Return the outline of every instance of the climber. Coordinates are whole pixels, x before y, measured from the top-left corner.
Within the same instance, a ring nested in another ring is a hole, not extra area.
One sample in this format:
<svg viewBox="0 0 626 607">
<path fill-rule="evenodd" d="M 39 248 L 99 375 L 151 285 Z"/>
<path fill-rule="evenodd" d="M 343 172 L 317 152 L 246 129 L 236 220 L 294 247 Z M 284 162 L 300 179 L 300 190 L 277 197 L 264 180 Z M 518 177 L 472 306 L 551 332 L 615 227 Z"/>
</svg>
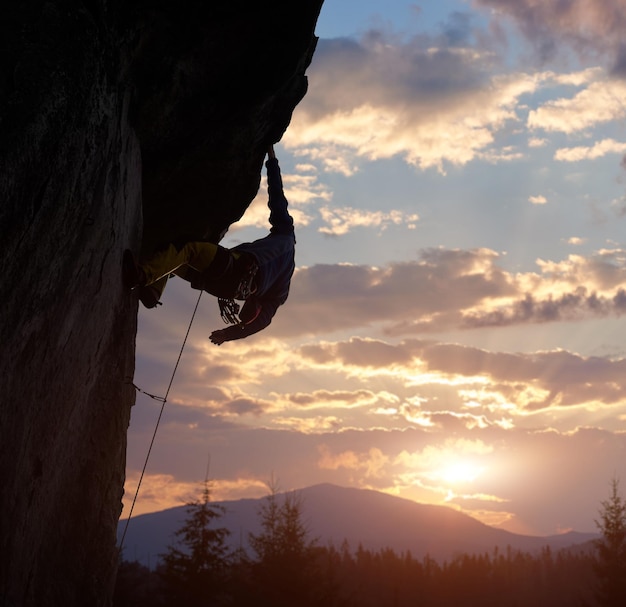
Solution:
<svg viewBox="0 0 626 607">
<path fill-rule="evenodd" d="M 272 146 L 270 146 L 266 163 L 271 227 L 269 235 L 253 242 L 241 244 L 231 249 L 209 242 L 188 242 L 181 246 L 170 244 L 139 265 L 130 250 L 124 251 L 123 266 L 124 282 L 128 288 L 136 289 L 142 302 L 147 307 L 155 307 L 171 272 L 191 282 L 192 288 L 204 290 L 217 297 L 222 318 L 233 326 L 213 331 L 210 336 L 211 342 L 219 346 L 224 342 L 243 338 L 262 330 L 269 325 L 279 306 L 286 302 L 295 265 L 295 237 L 293 220 L 288 211 L 288 203 L 284 195 L 279 165 Z M 235 300 L 244 301 L 242 310 Z"/>
</svg>

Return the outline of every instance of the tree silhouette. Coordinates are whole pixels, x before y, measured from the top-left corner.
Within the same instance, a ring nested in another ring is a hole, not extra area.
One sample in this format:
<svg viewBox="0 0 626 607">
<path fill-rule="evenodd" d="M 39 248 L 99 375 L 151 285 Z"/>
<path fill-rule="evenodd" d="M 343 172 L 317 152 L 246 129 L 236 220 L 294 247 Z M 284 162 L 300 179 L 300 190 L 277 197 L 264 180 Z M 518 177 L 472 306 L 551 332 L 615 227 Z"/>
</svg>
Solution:
<svg viewBox="0 0 626 607">
<path fill-rule="evenodd" d="M 595 521 L 602 534 L 602 538 L 596 541 L 597 559 L 595 566 L 595 571 L 598 578 L 598 585 L 596 595 L 599 604 L 604 607 L 623 607 L 626 603 L 626 501 L 621 498 L 618 492 L 619 482 L 614 478 L 611 482 L 611 493 L 608 499 L 601 502 L 600 519 Z"/>
<path fill-rule="evenodd" d="M 187 607 L 203 607 L 215 604 L 225 590 L 230 563 L 230 555 L 225 541 L 230 532 L 225 528 L 214 527 L 215 522 L 224 514 L 223 506 L 210 503 L 210 483 L 205 480 L 200 500 L 187 504 L 187 517 L 184 524 L 176 533 L 178 540 L 177 546 L 170 546 L 167 553 L 163 555 L 164 562 L 160 571 L 165 587 L 166 594 Z"/>
<path fill-rule="evenodd" d="M 272 482 L 269 494 L 260 508 L 261 531 L 258 535 L 250 534 L 250 545 L 256 557 L 251 564 L 251 578 L 256 605 L 264 605 L 277 607 L 297 605 L 301 606 L 326 604 L 321 597 L 325 586 L 322 582 L 317 561 L 317 550 L 315 541 L 309 539 L 309 532 L 303 518 L 303 505 L 300 496 L 294 492 L 283 494 L 282 503 L 279 503 L 276 486 Z"/>
</svg>

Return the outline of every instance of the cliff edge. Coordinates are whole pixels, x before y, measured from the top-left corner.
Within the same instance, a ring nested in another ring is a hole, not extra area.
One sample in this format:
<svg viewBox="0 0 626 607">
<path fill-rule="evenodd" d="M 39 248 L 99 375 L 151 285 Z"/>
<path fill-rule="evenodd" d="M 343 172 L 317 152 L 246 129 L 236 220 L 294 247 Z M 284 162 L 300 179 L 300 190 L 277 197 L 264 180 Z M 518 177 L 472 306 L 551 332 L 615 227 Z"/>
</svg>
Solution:
<svg viewBox="0 0 626 607">
<path fill-rule="evenodd" d="M 314 27 L 323 0 L 230 0 L 224 3 L 183 0 L 67 0 L 37 1 L 9 0 L 0 7 L 0 259 L 2 318 L 0 329 L 0 606 L 109 606 L 117 563 L 116 533 L 123 491 L 127 428 L 135 395 L 133 385 L 137 300 L 123 289 L 120 272 L 122 250 L 148 251 L 161 242 L 183 237 L 219 240 L 229 226 L 240 218 L 258 190 L 265 149 L 280 139 L 308 85 L 305 74 L 315 47 Z"/>
</svg>

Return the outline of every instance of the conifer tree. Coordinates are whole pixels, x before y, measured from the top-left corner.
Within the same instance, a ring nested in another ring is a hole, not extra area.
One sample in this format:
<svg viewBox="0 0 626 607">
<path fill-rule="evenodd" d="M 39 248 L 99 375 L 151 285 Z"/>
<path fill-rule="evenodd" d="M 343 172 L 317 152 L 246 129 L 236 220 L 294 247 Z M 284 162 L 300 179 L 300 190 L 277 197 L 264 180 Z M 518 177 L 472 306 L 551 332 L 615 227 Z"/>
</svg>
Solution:
<svg viewBox="0 0 626 607">
<path fill-rule="evenodd" d="M 164 563 L 161 569 L 161 575 L 166 587 L 166 593 L 180 604 L 191 607 L 208 607 L 219 603 L 219 598 L 225 590 L 230 563 L 230 556 L 226 541 L 230 532 L 225 528 L 215 527 L 215 523 L 225 513 L 222 506 L 210 503 L 210 483 L 205 480 L 200 500 L 187 504 L 187 517 L 184 524 L 176 533 L 178 541 L 176 546 L 170 546 L 167 553 L 163 555 Z"/>
<path fill-rule="evenodd" d="M 596 595 L 599 604 L 603 607 L 622 607 L 626 605 L 626 500 L 622 499 L 618 492 L 619 481 L 614 478 L 611 482 L 611 493 L 608 499 L 601 502 L 600 519 L 595 521 L 602 534 L 602 538 L 596 541 L 597 559 L 595 566 L 595 571 L 598 578 L 598 585 Z"/>
<path fill-rule="evenodd" d="M 252 575 L 253 591 L 256 597 L 255 604 L 276 607 L 297 605 L 302 606 L 324 604 L 320 600 L 324 585 L 321 580 L 317 559 L 316 541 L 310 539 L 308 530 L 303 518 L 302 499 L 294 492 L 283 495 L 282 503 L 279 503 L 276 486 L 271 483 L 270 492 L 260 509 L 261 533 L 250 535 L 250 545 L 256 557 L 252 564 Z"/>
</svg>

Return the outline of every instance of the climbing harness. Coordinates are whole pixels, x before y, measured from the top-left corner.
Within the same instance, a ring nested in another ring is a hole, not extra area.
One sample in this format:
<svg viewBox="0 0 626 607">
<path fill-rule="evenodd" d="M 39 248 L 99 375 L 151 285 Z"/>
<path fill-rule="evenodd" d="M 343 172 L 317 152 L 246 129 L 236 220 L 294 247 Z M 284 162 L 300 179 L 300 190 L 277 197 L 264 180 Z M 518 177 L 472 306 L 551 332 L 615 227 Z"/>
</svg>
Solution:
<svg viewBox="0 0 626 607">
<path fill-rule="evenodd" d="M 240 320 L 238 316 L 240 310 L 240 306 L 232 299 L 218 298 L 218 302 L 220 311 L 221 319 L 227 324 L 239 324 Z"/>
<path fill-rule="evenodd" d="M 218 298 L 218 301 L 221 317 L 226 324 L 234 324 L 232 325 L 243 324 L 238 315 L 240 311 L 240 306 L 234 301 L 235 299 L 246 300 L 256 291 L 255 278 L 259 268 L 258 264 L 254 258 L 249 258 L 247 266 L 235 291 L 234 298 Z"/>
<path fill-rule="evenodd" d="M 236 290 L 235 299 L 246 300 L 256 291 L 255 278 L 259 268 L 259 267 L 255 258 L 250 259 L 247 267 Z"/>
<path fill-rule="evenodd" d="M 123 549 L 125 538 L 137 499 L 142 482 L 146 471 L 149 458 L 154 444 L 161 419 L 164 411 L 165 405 L 177 371 L 198 307 L 202 293 L 202 291 L 200 291 L 182 344 L 166 391 L 165 396 L 161 397 L 147 392 L 137 387 L 131 380 L 130 382 L 136 390 L 147 395 L 149 397 L 162 403 L 155 427 L 147 453 L 139 480 L 120 542 L 119 549 L 120 555 Z"/>
</svg>

